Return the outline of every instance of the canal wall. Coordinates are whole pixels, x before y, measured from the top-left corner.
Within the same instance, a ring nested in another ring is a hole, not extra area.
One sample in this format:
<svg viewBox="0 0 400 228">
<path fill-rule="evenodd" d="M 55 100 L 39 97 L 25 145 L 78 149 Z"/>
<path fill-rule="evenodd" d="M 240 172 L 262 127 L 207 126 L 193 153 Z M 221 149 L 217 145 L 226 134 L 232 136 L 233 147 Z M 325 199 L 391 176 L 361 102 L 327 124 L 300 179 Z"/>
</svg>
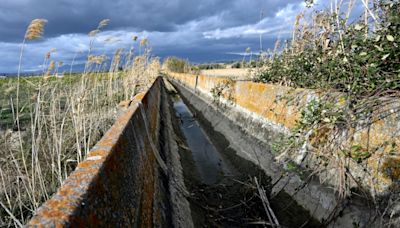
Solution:
<svg viewBox="0 0 400 228">
<path fill-rule="evenodd" d="M 288 135 L 297 125 L 303 109 L 313 100 L 318 99 L 324 96 L 323 92 L 304 89 L 296 89 L 288 87 L 245 81 L 234 81 L 228 78 L 185 74 L 168 72 L 168 76 L 187 102 L 197 113 L 210 122 L 215 130 L 220 132 L 229 140 L 230 144 L 240 156 L 262 167 L 275 184 L 273 193 L 283 190 L 290 194 L 301 205 L 309 210 L 320 222 L 332 220 L 331 226 L 351 227 L 352 224 L 371 225 L 370 218 L 376 216 L 375 209 L 368 205 L 368 201 L 372 200 L 372 195 L 376 199 L 385 199 L 392 191 L 398 187 L 399 179 L 396 173 L 400 171 L 398 166 L 399 156 L 393 150 L 399 151 L 400 141 L 400 115 L 394 114 L 365 128 L 360 127 L 356 129 L 352 143 L 375 150 L 373 154 L 367 160 L 366 165 L 361 165 L 350 159 L 349 161 L 350 172 L 357 181 L 349 181 L 354 188 L 360 187 L 368 193 L 363 197 L 352 197 L 341 200 L 333 189 L 337 188 L 336 178 L 338 174 L 338 167 L 332 167 L 320 177 L 316 175 L 312 178 L 300 169 L 295 168 L 295 172 L 288 172 L 287 163 L 279 161 L 278 157 L 272 149 L 276 141 L 283 135 Z M 307 157 L 307 151 L 301 150 L 289 158 L 300 167 L 304 164 L 313 164 L 312 158 Z M 396 108 L 396 104 L 392 104 L 382 108 L 389 111 Z M 305 162 L 308 158 L 312 161 Z M 381 148 L 376 150 L 371 148 Z"/>
<path fill-rule="evenodd" d="M 164 227 L 168 226 L 183 227 L 193 227 L 189 205 L 186 199 L 187 192 L 183 183 L 182 171 L 171 126 L 166 92 L 162 78 L 158 77 L 148 92 L 138 95 L 126 105 L 126 111 L 120 116 L 112 127 L 92 149 L 85 160 L 78 165 L 76 169 L 64 182 L 57 192 L 43 205 L 39 208 L 27 226 L 40 226 L 97 227 L 101 226 L 132 227 Z"/>
</svg>

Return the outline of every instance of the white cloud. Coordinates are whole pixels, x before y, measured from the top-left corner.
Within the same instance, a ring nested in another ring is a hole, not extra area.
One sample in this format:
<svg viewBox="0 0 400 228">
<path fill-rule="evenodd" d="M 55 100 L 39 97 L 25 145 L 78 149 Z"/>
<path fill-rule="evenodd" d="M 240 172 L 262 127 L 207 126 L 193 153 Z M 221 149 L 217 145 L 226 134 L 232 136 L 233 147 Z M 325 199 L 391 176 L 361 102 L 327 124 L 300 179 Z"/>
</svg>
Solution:
<svg viewBox="0 0 400 228">
<path fill-rule="evenodd" d="M 204 38 L 209 39 L 224 39 L 228 38 L 249 37 L 260 36 L 258 35 L 262 34 L 269 37 L 286 36 L 290 33 L 295 16 L 301 12 L 299 11 L 306 9 L 302 2 L 297 4 L 289 4 L 285 7 L 277 12 L 274 17 L 269 17 L 265 18 L 258 23 L 239 26 L 223 29 L 218 28 L 210 31 L 202 32 Z"/>
<path fill-rule="evenodd" d="M 237 0 L 227 3 L 223 0 L 202 2 L 195 7 L 187 1 L 171 1 L 177 5 L 168 3 L 164 6 L 158 2 L 158 7 L 171 8 L 162 18 L 155 14 L 149 17 L 150 12 L 143 10 L 147 4 L 144 0 L 142 6 L 135 15 L 140 19 L 142 14 L 146 14 L 148 27 L 136 27 L 126 21 L 137 21 L 125 18 L 127 14 L 120 12 L 121 17 L 110 23 L 119 23 L 119 26 L 114 27 L 110 30 L 99 33 L 94 43 L 93 53 L 112 55 L 117 48 L 123 48 L 127 50 L 133 46 L 138 50 L 138 42 L 134 43 L 132 39 L 132 35 L 148 38 L 150 44 L 156 55 L 160 53 L 167 55 L 178 55 L 182 53 L 195 55 L 199 53 L 206 55 L 234 53 L 238 53 L 249 47 L 255 50 L 258 45 L 258 37 L 261 33 L 266 40 L 265 47 L 273 38 L 281 36 L 285 38 L 289 35 L 294 18 L 304 7 L 301 0 L 287 0 L 280 2 L 270 0 L 264 1 L 259 0 L 255 1 Z M 52 54 L 52 60 L 63 61 L 66 66 L 70 64 L 75 55 L 77 55 L 76 63 L 84 61 L 89 45 L 90 38 L 85 34 L 76 32 L 85 32 L 87 27 L 77 28 L 81 24 L 90 24 L 94 20 L 85 20 L 78 15 L 86 15 L 84 9 L 75 4 L 84 4 L 80 1 L 71 1 L 69 9 L 78 9 L 82 8 L 82 12 L 75 14 L 72 10 L 68 15 L 73 14 L 78 18 L 72 22 L 62 16 L 65 11 L 59 12 L 49 22 L 46 28 L 46 33 L 52 31 L 53 37 L 37 42 L 27 42 L 21 67 L 24 71 L 41 69 L 45 53 L 52 48 L 57 48 L 56 52 Z M 0 66 L 0 72 L 16 72 L 18 64 L 20 45 L 11 39 L 6 42 L 0 42 L 0 53 L 3 57 Z M 269 16 L 258 22 L 260 8 L 263 4 L 269 7 L 264 13 Z M 116 42 L 106 44 L 104 40 L 110 36 L 115 37 Z M 64 30 L 56 30 L 59 26 L 69 28 L 70 33 L 63 34 Z M 205 14 L 210 5 L 220 7 L 210 12 Z M 17 1 L 8 0 L 8 7 L 13 8 Z M 16 17 L 24 21 L 26 19 L 23 13 L 18 13 Z M 177 11 L 183 3 L 188 6 L 181 12 Z M 152 29 L 159 24 L 168 24 L 160 27 L 167 29 Z M 90 1 L 90 6 L 96 5 L 98 1 Z M 32 0 L 17 0 L 19 4 Z M 193 12 L 189 10 L 193 7 L 198 10 Z M 171 24 L 164 18 L 171 18 Z M 103 6 L 96 10 L 102 12 Z M 96 18 L 96 13 L 89 18 Z M 8 14 L 1 13 L 0 8 L 0 16 Z M 180 57 L 187 58 L 187 54 Z M 122 3 L 126 0 L 116 1 Z M 54 2 L 47 0 L 49 4 Z M 10 10 L 6 12 L 18 12 Z M 240 38 L 240 42 L 234 42 Z M 141 22 L 143 18 L 136 23 Z"/>
</svg>

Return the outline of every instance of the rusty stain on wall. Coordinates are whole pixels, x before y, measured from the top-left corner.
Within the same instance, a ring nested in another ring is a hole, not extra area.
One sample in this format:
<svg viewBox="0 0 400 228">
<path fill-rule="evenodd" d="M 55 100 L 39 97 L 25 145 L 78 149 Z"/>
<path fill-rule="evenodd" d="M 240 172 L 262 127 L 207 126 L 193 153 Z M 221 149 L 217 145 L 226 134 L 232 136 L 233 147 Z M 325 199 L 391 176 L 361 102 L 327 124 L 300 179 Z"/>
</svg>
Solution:
<svg viewBox="0 0 400 228">
<path fill-rule="evenodd" d="M 233 95 L 233 106 L 237 106 L 279 126 L 282 126 L 289 130 L 293 129 L 301 116 L 301 111 L 312 98 L 324 96 L 324 92 L 320 91 L 297 88 L 296 89 L 288 87 L 262 83 L 257 83 L 249 81 L 234 81 L 233 85 L 234 89 Z M 366 168 L 371 175 L 371 180 L 363 179 L 365 185 L 379 193 L 383 193 L 389 188 L 395 186 L 399 186 L 399 171 L 397 160 L 392 156 L 400 156 L 400 115 L 397 113 L 386 118 L 375 122 L 367 128 L 357 129 L 352 129 L 355 131 L 352 143 L 357 144 L 373 152 L 371 156 L 367 160 L 367 166 Z M 228 79 L 221 77 L 212 77 L 201 75 L 196 75 L 168 72 L 168 75 L 176 81 L 188 88 L 194 90 L 195 77 L 199 77 L 196 90 L 204 95 L 211 97 L 211 90 Z M 388 106 L 381 109 L 388 109 L 389 111 L 396 108 Z M 344 101 L 339 98 L 338 102 L 339 106 Z M 289 97 L 295 97 L 295 100 L 286 99 Z"/>
</svg>

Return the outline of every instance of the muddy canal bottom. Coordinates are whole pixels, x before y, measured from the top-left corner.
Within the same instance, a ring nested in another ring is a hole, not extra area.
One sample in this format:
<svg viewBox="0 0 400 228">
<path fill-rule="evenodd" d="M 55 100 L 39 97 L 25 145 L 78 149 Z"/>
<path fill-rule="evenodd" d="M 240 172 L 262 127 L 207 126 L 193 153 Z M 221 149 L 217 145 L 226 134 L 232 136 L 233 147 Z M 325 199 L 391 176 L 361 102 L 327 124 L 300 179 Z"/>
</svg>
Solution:
<svg viewBox="0 0 400 228">
<path fill-rule="evenodd" d="M 227 144 L 223 146 L 214 140 L 226 141 L 208 126 L 204 126 L 204 121 L 198 121 L 198 117 L 191 112 L 179 96 L 174 96 L 173 100 L 176 122 L 175 131 L 180 138 L 179 147 L 182 165 L 184 170 L 185 184 L 190 193 L 189 201 L 195 227 L 268 227 L 268 219 L 253 178 L 256 178 L 267 191 L 270 187 L 270 180 L 258 167 L 234 154 Z M 282 227 L 320 227 L 318 223 L 311 219 L 310 215 L 300 207 L 286 194 L 281 193 L 269 201 Z"/>
<path fill-rule="evenodd" d="M 226 161 L 211 142 L 207 135 L 200 126 L 182 100 L 178 100 L 173 104 L 176 111 L 176 116 L 179 120 L 180 124 L 180 128 L 184 135 L 187 144 L 192 154 L 192 157 L 194 161 L 195 167 L 200 176 L 203 183 L 209 185 L 215 184 L 222 180 L 226 176 L 231 176 L 235 172 L 234 168 L 230 163 Z"/>
</svg>

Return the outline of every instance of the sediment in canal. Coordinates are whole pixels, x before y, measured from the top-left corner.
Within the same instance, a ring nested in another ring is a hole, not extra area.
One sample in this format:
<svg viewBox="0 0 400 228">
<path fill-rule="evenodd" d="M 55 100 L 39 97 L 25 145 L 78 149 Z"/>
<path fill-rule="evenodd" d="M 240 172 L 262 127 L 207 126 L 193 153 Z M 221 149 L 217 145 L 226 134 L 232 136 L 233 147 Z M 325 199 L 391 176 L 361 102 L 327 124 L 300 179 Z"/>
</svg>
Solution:
<svg viewBox="0 0 400 228">
<path fill-rule="evenodd" d="M 202 126 L 204 130 L 213 136 L 210 138 L 216 148 L 220 148 L 220 152 L 226 155 L 227 158 L 242 164 L 247 162 L 257 169 L 262 171 L 270 180 L 267 185 L 270 191 L 270 197 L 274 198 L 280 195 L 286 195 L 285 200 L 281 200 L 282 203 L 277 205 L 277 208 L 286 204 L 298 204 L 302 208 L 306 209 L 310 215 L 320 223 L 328 227 L 353 227 L 354 224 L 362 226 L 370 225 L 373 226 L 380 221 L 376 216 L 374 209 L 368 204 L 368 200 L 355 196 L 344 201 L 339 200 L 332 188 L 328 185 L 320 183 L 317 177 L 313 177 L 301 172 L 289 172 L 280 164 L 275 159 L 268 142 L 262 141 L 258 139 L 258 135 L 264 135 L 263 139 L 269 139 L 273 140 L 279 133 L 276 129 L 266 127 L 251 115 L 239 108 L 223 103 L 214 103 L 212 98 L 199 91 L 187 88 L 178 82 L 171 79 L 170 82 L 174 86 L 184 102 L 190 109 Z M 248 172 L 247 168 L 242 172 Z M 287 206 L 282 206 L 286 210 Z"/>
<path fill-rule="evenodd" d="M 260 167 L 253 163 L 236 155 L 234 149 L 229 145 L 229 141 L 220 133 L 214 130 L 210 123 L 199 113 L 194 109 L 189 109 L 180 95 L 171 90 L 169 102 L 170 112 L 174 113 L 172 122 L 179 151 L 181 164 L 183 168 L 184 182 L 189 192 L 188 200 L 190 204 L 191 214 L 195 227 L 213 227 L 217 226 L 230 227 L 243 227 L 268 224 L 268 219 L 254 182 L 255 177 L 267 191 L 269 196 L 273 185 L 270 179 Z M 296 227 L 307 226 L 318 227 L 322 226 L 307 211 L 296 203 L 288 194 L 282 192 L 270 198 L 271 206 L 278 218 L 280 224 L 286 227 Z"/>
</svg>

